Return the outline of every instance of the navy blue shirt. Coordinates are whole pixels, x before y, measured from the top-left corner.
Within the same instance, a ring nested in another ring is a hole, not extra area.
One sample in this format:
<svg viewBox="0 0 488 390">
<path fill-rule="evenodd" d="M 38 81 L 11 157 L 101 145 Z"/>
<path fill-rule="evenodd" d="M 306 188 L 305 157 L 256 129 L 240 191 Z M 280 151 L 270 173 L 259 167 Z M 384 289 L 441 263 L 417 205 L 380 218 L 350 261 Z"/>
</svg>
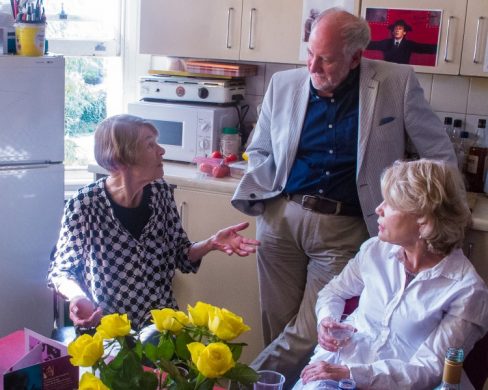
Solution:
<svg viewBox="0 0 488 390">
<path fill-rule="evenodd" d="M 359 67 L 349 73 L 345 81 L 337 88 L 332 97 L 321 97 L 317 94 L 317 90 L 311 85 L 307 110 L 294 163 L 290 172 L 284 193 L 317 195 L 354 205 L 359 205 L 356 183 L 357 150 L 358 138 L 359 88 Z"/>
</svg>

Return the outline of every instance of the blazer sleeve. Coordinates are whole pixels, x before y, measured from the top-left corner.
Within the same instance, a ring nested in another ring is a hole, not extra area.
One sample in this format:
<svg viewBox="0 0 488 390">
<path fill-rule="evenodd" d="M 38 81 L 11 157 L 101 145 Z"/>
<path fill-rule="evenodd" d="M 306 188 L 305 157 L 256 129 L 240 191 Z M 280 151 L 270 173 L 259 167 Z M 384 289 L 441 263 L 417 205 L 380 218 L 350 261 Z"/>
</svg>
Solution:
<svg viewBox="0 0 488 390">
<path fill-rule="evenodd" d="M 451 141 L 446 133 L 440 120 L 432 110 L 425 98 L 421 87 L 412 68 L 410 70 L 407 78 L 404 102 L 404 123 L 405 129 L 410 140 L 412 142 L 420 157 L 442 160 L 455 165 L 457 161 Z"/>
</svg>

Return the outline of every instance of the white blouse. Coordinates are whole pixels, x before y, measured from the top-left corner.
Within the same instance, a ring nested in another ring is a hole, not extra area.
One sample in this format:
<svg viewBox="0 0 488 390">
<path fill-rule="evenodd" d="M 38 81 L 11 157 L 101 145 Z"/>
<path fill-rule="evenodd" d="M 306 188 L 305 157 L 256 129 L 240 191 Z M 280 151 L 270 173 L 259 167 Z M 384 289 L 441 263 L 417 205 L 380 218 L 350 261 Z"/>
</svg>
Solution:
<svg viewBox="0 0 488 390">
<path fill-rule="evenodd" d="M 488 289 L 460 248 L 456 249 L 433 268 L 419 272 L 411 282 L 407 284 L 403 256 L 403 248 L 381 241 L 376 237 L 365 242 L 356 256 L 348 264 L 342 272 L 320 291 L 316 307 L 318 324 L 324 318 L 342 313 L 345 299 L 360 295 L 359 307 L 350 315 L 350 322 L 359 330 L 340 353 L 341 363 L 347 365 L 359 388 L 388 389 L 431 389 L 441 381 L 445 351 L 451 346 L 462 346 L 466 352 L 471 350 L 475 342 L 488 331 Z M 337 355 L 318 346 L 311 361 L 324 360 L 334 363 Z"/>
</svg>

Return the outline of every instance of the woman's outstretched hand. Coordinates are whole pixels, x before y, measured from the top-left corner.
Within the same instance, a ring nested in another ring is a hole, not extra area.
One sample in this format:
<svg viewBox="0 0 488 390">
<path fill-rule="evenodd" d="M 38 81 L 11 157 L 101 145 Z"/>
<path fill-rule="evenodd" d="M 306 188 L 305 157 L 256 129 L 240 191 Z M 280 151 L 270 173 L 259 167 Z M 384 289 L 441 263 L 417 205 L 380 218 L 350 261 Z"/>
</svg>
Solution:
<svg viewBox="0 0 488 390">
<path fill-rule="evenodd" d="M 239 234 L 240 231 L 244 230 L 249 226 L 249 222 L 245 222 L 219 230 L 215 235 L 211 237 L 212 246 L 214 250 L 219 250 L 229 255 L 236 254 L 240 256 L 247 256 L 252 253 L 256 253 L 256 247 L 261 244 L 258 240 L 247 238 Z"/>
</svg>

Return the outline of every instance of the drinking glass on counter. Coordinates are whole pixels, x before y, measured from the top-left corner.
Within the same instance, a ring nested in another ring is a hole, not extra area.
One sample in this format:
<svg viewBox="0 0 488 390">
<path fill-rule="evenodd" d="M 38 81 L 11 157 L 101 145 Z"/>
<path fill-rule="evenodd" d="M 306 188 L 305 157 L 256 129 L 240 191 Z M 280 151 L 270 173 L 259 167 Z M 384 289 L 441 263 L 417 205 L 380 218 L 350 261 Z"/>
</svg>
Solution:
<svg viewBox="0 0 488 390">
<path fill-rule="evenodd" d="M 253 390 L 282 390 L 285 379 L 284 375 L 278 372 L 270 370 L 262 370 L 258 371 L 259 377 L 258 382 L 254 383 Z"/>
</svg>

